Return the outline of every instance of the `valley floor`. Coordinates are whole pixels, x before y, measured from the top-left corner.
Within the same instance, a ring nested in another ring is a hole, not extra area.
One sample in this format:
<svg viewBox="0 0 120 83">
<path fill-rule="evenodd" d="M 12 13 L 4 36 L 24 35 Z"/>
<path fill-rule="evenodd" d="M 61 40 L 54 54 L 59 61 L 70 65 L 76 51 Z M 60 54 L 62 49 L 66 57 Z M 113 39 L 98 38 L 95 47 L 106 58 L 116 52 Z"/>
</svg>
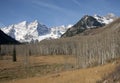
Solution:
<svg viewBox="0 0 120 83">
<path fill-rule="evenodd" d="M 36 77 L 24 79 L 11 81 L 7 83 L 96 83 L 97 81 L 102 79 L 102 77 L 113 71 L 116 65 L 115 65 L 112 63 L 102 66 L 95 67 L 93 68 L 83 69 L 71 71 L 68 71 L 60 73 L 50 75 L 42 77 Z"/>
<path fill-rule="evenodd" d="M 109 73 L 113 72 L 117 65 L 120 64 L 119 60 L 116 64 L 116 61 L 113 61 L 115 62 L 108 63 L 104 65 L 91 68 L 79 69 L 75 70 L 63 71 L 59 72 L 46 75 L 38 77 L 39 76 L 25 78 L 23 79 L 15 79 L 7 81 L 3 81 L 6 83 L 96 83 L 98 81 L 104 79 L 102 78 L 106 76 L 110 74 Z M 48 59 L 50 59 L 50 57 L 46 58 L 48 57 L 43 57 L 45 58 L 42 57 L 43 62 L 44 60 L 49 61 Z M 60 60 L 59 58 L 58 61 L 55 61 L 56 62 L 59 62 Z M 64 60 L 62 57 L 61 56 L 61 60 Z M 54 61 L 53 59 L 53 63 L 55 62 Z M 57 58 L 57 57 L 53 57 L 56 58 Z M 69 59 L 71 59 L 70 57 Z M 60 58 L 60 55 L 59 57 Z"/>
</svg>

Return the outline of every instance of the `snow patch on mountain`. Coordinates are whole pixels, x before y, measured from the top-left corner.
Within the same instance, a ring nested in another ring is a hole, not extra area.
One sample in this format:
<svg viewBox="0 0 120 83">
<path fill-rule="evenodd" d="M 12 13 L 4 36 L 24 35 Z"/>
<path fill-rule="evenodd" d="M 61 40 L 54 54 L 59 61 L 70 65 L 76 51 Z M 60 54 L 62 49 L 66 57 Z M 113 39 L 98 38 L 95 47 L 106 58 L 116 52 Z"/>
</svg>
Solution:
<svg viewBox="0 0 120 83">
<path fill-rule="evenodd" d="M 65 25 L 54 27 L 51 28 L 51 36 L 54 36 L 56 38 L 62 37 L 60 36 L 66 32 L 68 28 L 72 27 L 73 25 L 70 24 L 66 26 Z"/>
<path fill-rule="evenodd" d="M 95 18 L 99 21 L 98 22 L 105 24 L 107 24 L 111 23 L 114 19 L 118 18 L 112 13 L 107 14 L 106 16 L 102 16 L 95 14 L 94 17 Z"/>
<path fill-rule="evenodd" d="M 66 26 L 64 25 L 50 28 L 50 33 L 49 33 L 45 35 L 39 36 L 38 40 L 39 38 L 39 42 L 40 41 L 44 39 L 55 39 L 60 38 L 62 34 L 64 34 L 67 30 L 68 29 L 72 26 L 74 26 L 70 24 Z"/>
</svg>

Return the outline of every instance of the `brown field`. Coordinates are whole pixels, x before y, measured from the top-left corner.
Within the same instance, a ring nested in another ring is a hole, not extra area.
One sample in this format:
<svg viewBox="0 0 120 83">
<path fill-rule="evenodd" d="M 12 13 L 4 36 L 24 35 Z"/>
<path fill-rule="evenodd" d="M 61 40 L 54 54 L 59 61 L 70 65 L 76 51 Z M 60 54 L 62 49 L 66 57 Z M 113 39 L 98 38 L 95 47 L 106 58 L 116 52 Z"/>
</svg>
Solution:
<svg viewBox="0 0 120 83">
<path fill-rule="evenodd" d="M 69 69 L 73 68 L 73 65 L 75 65 L 75 58 L 70 56 L 64 57 L 66 56 L 30 56 L 29 59 L 27 67 L 24 62 L 24 57 L 20 57 L 19 55 L 17 62 L 12 62 L 11 57 L 4 57 L 5 60 L 0 60 L 0 83 L 95 83 L 99 80 L 100 80 L 105 76 L 106 76 L 114 70 L 118 63 L 112 62 L 105 65 L 95 67 L 91 68 L 80 69 L 74 70 L 75 69 L 69 70 Z M 68 68 L 65 67 L 68 65 Z M 25 69 L 24 67 L 25 66 Z"/>
<path fill-rule="evenodd" d="M 10 56 L 6 56 L 2 57 L 2 60 L 0 60 L 0 83 L 1 83 L 15 79 L 18 79 L 32 77 L 36 77 L 36 76 L 38 77 L 43 76 L 48 74 L 52 74 L 57 72 L 64 71 L 71 69 L 73 69 L 75 64 L 75 58 L 72 56 L 66 56 L 59 55 L 55 56 L 23 56 L 25 57 L 21 56 L 17 56 L 17 62 L 12 62 L 12 57 Z"/>
<path fill-rule="evenodd" d="M 27 56 L 27 59 L 26 56 L 22 57 L 24 56 L 17 56 L 17 62 L 12 62 L 12 57 L 10 56 L 4 56 L 2 61 L 1 59 L 0 62 L 0 69 L 11 68 L 13 68 L 23 66 L 26 64 L 34 66 L 35 65 L 40 64 L 38 65 L 52 64 L 60 64 L 69 63 L 74 64 L 75 62 L 75 58 L 71 56 L 67 56 L 63 55 L 65 56 L 59 55 L 53 55 L 55 56 L 51 55 L 53 56 Z"/>
</svg>

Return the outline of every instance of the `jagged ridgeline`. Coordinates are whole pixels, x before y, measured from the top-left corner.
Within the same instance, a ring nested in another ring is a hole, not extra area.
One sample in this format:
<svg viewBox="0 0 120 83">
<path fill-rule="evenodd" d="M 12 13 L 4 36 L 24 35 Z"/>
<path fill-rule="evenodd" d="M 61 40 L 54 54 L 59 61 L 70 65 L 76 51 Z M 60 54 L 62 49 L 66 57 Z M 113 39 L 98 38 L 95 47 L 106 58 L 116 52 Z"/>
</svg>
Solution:
<svg viewBox="0 0 120 83">
<path fill-rule="evenodd" d="M 67 55 L 72 55 L 76 57 L 77 59 L 77 65 L 80 67 L 84 67 L 92 65 L 102 64 L 106 62 L 107 60 L 114 59 L 120 57 L 120 18 L 113 22 L 103 27 L 99 28 L 91 29 L 83 33 L 87 33 L 87 35 L 79 35 L 71 37 L 62 38 L 53 40 L 44 40 L 37 44 L 18 45 L 17 44 L 15 48 L 17 56 L 18 55 Z M 12 54 L 14 46 L 6 45 L 1 45 L 1 54 L 8 54 L 8 55 Z"/>
</svg>

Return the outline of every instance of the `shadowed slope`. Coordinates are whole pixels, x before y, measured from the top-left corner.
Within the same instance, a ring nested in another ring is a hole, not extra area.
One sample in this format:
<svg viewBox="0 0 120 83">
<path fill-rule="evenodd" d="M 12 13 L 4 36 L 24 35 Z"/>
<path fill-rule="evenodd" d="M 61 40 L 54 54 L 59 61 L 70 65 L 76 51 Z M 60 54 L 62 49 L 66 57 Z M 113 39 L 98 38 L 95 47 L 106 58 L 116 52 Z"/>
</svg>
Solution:
<svg viewBox="0 0 120 83">
<path fill-rule="evenodd" d="M 2 31 L 0 29 L 0 44 L 21 44 L 19 42 L 7 35 Z"/>
</svg>

